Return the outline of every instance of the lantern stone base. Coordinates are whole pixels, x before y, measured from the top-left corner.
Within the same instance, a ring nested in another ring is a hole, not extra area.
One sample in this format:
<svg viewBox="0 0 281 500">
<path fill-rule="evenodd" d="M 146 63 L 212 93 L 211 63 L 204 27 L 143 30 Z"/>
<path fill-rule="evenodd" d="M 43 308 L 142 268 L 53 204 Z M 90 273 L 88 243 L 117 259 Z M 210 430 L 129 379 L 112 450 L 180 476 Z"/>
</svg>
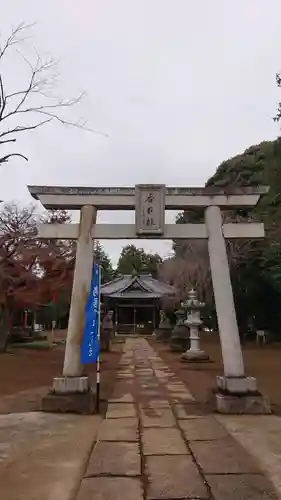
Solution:
<svg viewBox="0 0 281 500">
<path fill-rule="evenodd" d="M 181 360 L 182 362 L 191 363 L 210 362 L 211 361 L 208 354 L 204 353 L 206 352 L 202 350 L 188 350 L 181 355 Z"/>
<path fill-rule="evenodd" d="M 155 341 L 157 342 L 161 342 L 168 343 L 171 337 L 172 331 L 172 329 L 170 328 L 159 328 L 156 332 L 156 337 Z"/>
<path fill-rule="evenodd" d="M 187 350 L 190 344 L 190 342 L 189 338 L 187 338 L 178 334 L 179 335 L 172 335 L 172 336 L 169 341 L 170 346 L 170 350 L 174 352 L 183 352 Z"/>
<path fill-rule="evenodd" d="M 220 413 L 229 414 L 271 414 L 271 407 L 269 399 L 261 394 L 257 389 L 256 379 L 253 377 L 227 377 L 217 376 L 217 389 L 215 393 L 216 410 Z"/>
<path fill-rule="evenodd" d="M 46 412 L 61 413 L 91 414 L 95 413 L 95 393 L 91 390 L 88 377 L 82 376 L 80 377 L 56 377 L 53 382 L 53 388 L 46 396 L 42 398 L 41 407 L 42 411 Z"/>
</svg>

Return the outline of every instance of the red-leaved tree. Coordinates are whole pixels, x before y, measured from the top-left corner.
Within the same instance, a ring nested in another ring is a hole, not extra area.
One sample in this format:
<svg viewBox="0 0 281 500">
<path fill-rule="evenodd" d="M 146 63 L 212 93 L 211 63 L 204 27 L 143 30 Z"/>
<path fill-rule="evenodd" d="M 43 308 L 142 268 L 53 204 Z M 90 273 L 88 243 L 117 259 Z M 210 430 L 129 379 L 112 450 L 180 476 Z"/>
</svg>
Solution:
<svg viewBox="0 0 281 500">
<path fill-rule="evenodd" d="M 55 295 L 59 295 L 62 290 L 66 296 L 70 297 L 74 264 L 74 242 L 55 240 L 39 240 L 37 236 L 38 224 L 44 222 L 55 223 L 67 223 L 71 219 L 65 211 L 52 212 L 45 215 L 38 214 L 34 206 L 21 207 L 15 203 L 5 204 L 0 213 L 0 351 L 6 349 L 13 322 L 15 312 L 20 309 L 27 308 L 35 310 L 42 305 L 53 300 Z"/>
</svg>

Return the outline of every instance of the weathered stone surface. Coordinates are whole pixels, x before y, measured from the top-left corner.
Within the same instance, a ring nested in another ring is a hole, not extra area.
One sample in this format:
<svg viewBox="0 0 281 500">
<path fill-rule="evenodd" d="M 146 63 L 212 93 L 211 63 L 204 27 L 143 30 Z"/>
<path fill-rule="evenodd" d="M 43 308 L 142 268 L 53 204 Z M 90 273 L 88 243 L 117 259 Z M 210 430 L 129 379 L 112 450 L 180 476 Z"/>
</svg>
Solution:
<svg viewBox="0 0 281 500">
<path fill-rule="evenodd" d="M 219 393 L 215 395 L 216 399 L 216 405 L 218 413 L 231 414 L 271 414 L 271 407 L 270 402 L 268 398 L 261 395 L 247 395 L 243 396 L 227 395 Z"/>
<path fill-rule="evenodd" d="M 173 405 L 173 408 L 178 419 L 187 419 L 192 418 L 201 417 L 204 413 L 200 405 L 196 403 L 190 402 L 188 403 L 177 403 Z"/>
<path fill-rule="evenodd" d="M 140 395 L 145 398 L 157 398 L 159 395 L 159 391 L 157 390 L 155 390 L 147 388 L 146 389 L 142 389 L 140 392 Z"/>
<path fill-rule="evenodd" d="M 136 416 L 136 412 L 134 404 L 128 403 L 111 403 L 109 404 L 108 405 L 108 410 L 107 408 L 106 418 L 119 418 L 134 417 Z"/>
<path fill-rule="evenodd" d="M 77 499 L 78 500 L 143 500 L 143 494 L 140 480 L 136 478 L 106 477 L 97 477 L 95 478 L 88 478 L 83 480 L 81 486 Z"/>
<path fill-rule="evenodd" d="M 113 442 L 98 442 L 95 447 L 90 459 L 90 461 L 85 476 L 86 477 L 94 476 L 102 474 L 125 476 L 135 476 L 140 475 L 141 469 L 139 448 L 137 443 Z"/>
<path fill-rule="evenodd" d="M 59 413 L 91 414 L 95 413 L 95 394 L 91 391 L 83 393 L 75 393 L 57 394 L 53 392 L 48 394 L 42 398 L 41 407 L 42 411 L 46 412 Z"/>
<path fill-rule="evenodd" d="M 229 474 L 258 473 L 260 472 L 257 465 L 249 454 L 231 437 L 228 437 L 217 440 L 200 442 L 201 441 L 191 441 L 189 444 L 195 456 L 196 460 L 202 468 L 204 473 L 217 474 Z M 211 459 L 210 457 L 215 457 L 215 459 Z"/>
<path fill-rule="evenodd" d="M 183 440 L 178 429 L 172 428 L 148 428 L 144 429 L 141 437 L 142 438 L 144 453 L 146 455 L 175 455 L 173 454 L 182 455 L 189 454 L 188 449 Z"/>
<path fill-rule="evenodd" d="M 171 383 L 167 383 L 166 387 L 173 402 L 174 401 L 185 402 L 194 401 L 194 399 L 192 395 L 185 385 L 180 383 L 181 382 L 169 382 Z"/>
<path fill-rule="evenodd" d="M 0 416 L 0 500 L 47 500 L 55 498 L 59 500 L 69 500 L 80 485 L 82 475 L 91 450 L 96 439 L 101 417 L 99 416 L 61 415 L 38 412 L 29 412 L 25 413 L 12 413 Z"/>
<path fill-rule="evenodd" d="M 189 349 L 181 355 L 181 362 L 190 363 L 210 362 L 210 360 L 209 355 L 202 350 L 195 351 Z"/>
<path fill-rule="evenodd" d="M 169 408 L 165 408 L 151 409 L 147 408 L 147 409 L 141 411 L 141 422 L 144 427 L 172 427 L 176 426 L 176 421 L 171 410 Z"/>
<path fill-rule="evenodd" d="M 222 391 L 235 395 L 242 394 L 257 393 L 258 388 L 257 387 L 257 382 L 256 378 L 252 377 L 234 377 L 216 376 L 217 383 L 217 387 Z"/>
<path fill-rule="evenodd" d="M 147 499 L 163 499 L 196 498 L 205 499 L 209 498 L 207 492 L 206 488 L 195 464 L 190 456 L 183 456 L 179 457 L 175 456 L 149 456 L 147 459 L 147 472 L 149 477 L 148 494 Z"/>
<path fill-rule="evenodd" d="M 133 379 L 134 377 L 133 372 L 132 374 L 129 370 L 128 372 L 118 372 L 116 376 L 117 379 L 123 379 L 127 380 L 129 379 Z"/>
<path fill-rule="evenodd" d="M 134 402 L 134 400 L 133 396 L 129 393 L 125 393 L 125 394 L 118 396 L 109 399 L 109 403 L 129 403 Z"/>
<path fill-rule="evenodd" d="M 153 376 L 153 370 L 150 368 L 139 368 L 137 369 L 136 370 L 136 375 L 139 376 Z"/>
<path fill-rule="evenodd" d="M 183 403 L 187 402 L 194 401 L 194 399 L 192 395 L 187 393 L 179 392 L 170 392 L 169 396 L 172 402 L 177 403 Z"/>
<path fill-rule="evenodd" d="M 119 441 L 136 442 L 138 438 L 138 420 L 135 418 L 126 418 L 110 419 L 106 418 L 102 423 L 100 427 L 98 437 L 100 441 Z"/>
<path fill-rule="evenodd" d="M 190 441 L 195 440 L 199 440 L 199 441 L 219 439 L 228 436 L 226 429 L 221 425 L 212 417 L 203 417 L 201 418 L 194 419 L 179 420 L 179 425 L 184 432 L 186 439 Z"/>
<path fill-rule="evenodd" d="M 206 477 L 214 496 L 215 500 L 270 500 L 278 500 L 278 497 L 272 485 L 264 476 L 256 474 L 238 474 L 236 475 L 211 475 Z"/>
<path fill-rule="evenodd" d="M 281 498 L 281 418 L 277 416 L 267 415 L 266 416 L 244 415 L 226 416 L 218 415 L 216 417 L 246 450 L 257 462 L 260 466 L 262 470 L 266 472 L 267 476 L 273 483 Z"/>
<path fill-rule="evenodd" d="M 61 376 L 63 377 L 55 377 L 53 380 L 53 390 L 56 394 L 60 394 L 77 393 L 75 392 L 83 393 L 88 392 L 90 387 L 89 380 L 87 376 L 67 377 Z"/>
<path fill-rule="evenodd" d="M 159 399 L 152 399 L 147 402 L 140 402 L 140 408 L 153 408 L 157 409 L 158 408 L 169 408 L 171 407 L 168 401 L 167 400 Z"/>
</svg>

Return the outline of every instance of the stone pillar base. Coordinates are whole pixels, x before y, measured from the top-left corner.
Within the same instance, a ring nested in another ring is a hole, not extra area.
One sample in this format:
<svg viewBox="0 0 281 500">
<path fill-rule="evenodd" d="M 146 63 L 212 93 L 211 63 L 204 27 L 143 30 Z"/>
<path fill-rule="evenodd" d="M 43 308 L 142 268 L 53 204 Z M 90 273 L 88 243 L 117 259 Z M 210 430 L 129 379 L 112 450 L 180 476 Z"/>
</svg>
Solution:
<svg viewBox="0 0 281 500">
<path fill-rule="evenodd" d="M 257 389 L 257 383 L 255 377 L 231 377 L 217 376 L 217 388 L 215 395 L 216 410 L 220 413 L 231 414 L 271 414 L 271 407 L 269 399 L 263 396 Z"/>
<path fill-rule="evenodd" d="M 224 414 L 271 414 L 271 407 L 269 399 L 258 393 L 256 394 L 246 394 L 238 396 L 236 395 L 224 394 L 219 392 L 215 394 L 216 408 L 217 412 Z"/>
<path fill-rule="evenodd" d="M 233 377 L 217 376 L 217 384 L 218 390 L 224 393 L 236 395 L 247 394 L 254 394 L 258 392 L 256 379 L 253 377 L 244 377 L 246 376 L 238 377 Z"/>
<path fill-rule="evenodd" d="M 81 393 L 89 392 L 90 387 L 89 380 L 87 376 L 72 376 L 74 377 L 66 376 L 62 376 L 60 377 L 55 377 L 53 380 L 53 391 L 57 394 Z"/>
<path fill-rule="evenodd" d="M 211 361 L 208 355 L 202 350 L 198 350 L 194 351 L 192 350 L 188 350 L 181 355 L 181 360 L 182 362 L 191 363 L 209 362 Z"/>
<path fill-rule="evenodd" d="M 91 414 L 95 413 L 95 394 L 90 388 L 88 377 L 82 376 L 84 377 L 56 377 L 53 381 L 53 389 L 42 399 L 41 406 L 42 411 L 46 412 L 61 413 Z"/>
</svg>

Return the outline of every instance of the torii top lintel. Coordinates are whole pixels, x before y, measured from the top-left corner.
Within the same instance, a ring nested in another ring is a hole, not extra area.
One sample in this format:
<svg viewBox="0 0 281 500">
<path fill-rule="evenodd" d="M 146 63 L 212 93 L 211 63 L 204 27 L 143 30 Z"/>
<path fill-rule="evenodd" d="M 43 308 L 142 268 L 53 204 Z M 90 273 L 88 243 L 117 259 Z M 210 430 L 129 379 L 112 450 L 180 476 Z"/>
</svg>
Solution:
<svg viewBox="0 0 281 500">
<path fill-rule="evenodd" d="M 45 208 L 50 209 L 59 209 L 76 210 L 86 205 L 92 205 L 101 210 L 134 210 L 136 205 L 136 192 L 138 188 L 143 188 L 149 190 L 163 188 L 165 195 L 165 208 L 168 210 L 175 210 L 193 207 L 205 207 L 214 205 L 227 208 L 234 207 L 246 207 L 255 206 L 258 202 L 261 196 L 267 193 L 269 188 L 266 186 L 248 187 L 209 187 L 205 188 L 197 187 L 167 187 L 163 185 L 155 184 L 142 184 L 135 187 L 77 187 L 55 186 L 28 186 L 29 191 L 34 198 L 40 201 Z"/>
</svg>

